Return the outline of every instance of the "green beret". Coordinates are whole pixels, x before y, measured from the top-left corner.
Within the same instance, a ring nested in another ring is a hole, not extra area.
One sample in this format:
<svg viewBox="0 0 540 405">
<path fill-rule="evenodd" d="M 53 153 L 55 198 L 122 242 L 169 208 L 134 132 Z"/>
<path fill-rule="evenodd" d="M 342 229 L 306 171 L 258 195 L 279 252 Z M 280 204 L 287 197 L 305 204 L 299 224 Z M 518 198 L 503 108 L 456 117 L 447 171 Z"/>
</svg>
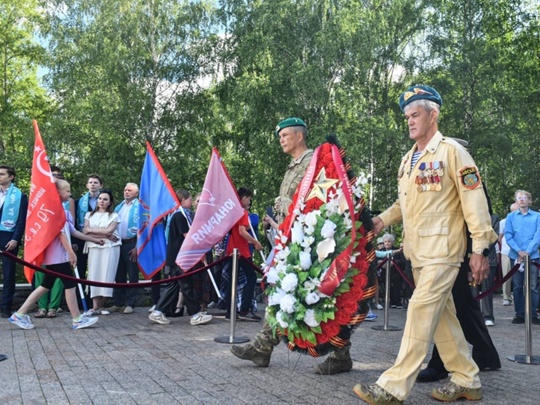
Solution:
<svg viewBox="0 0 540 405">
<path fill-rule="evenodd" d="M 403 113 L 406 106 L 412 102 L 418 100 L 422 99 L 426 99 L 432 101 L 436 103 L 440 106 L 442 106 L 442 98 L 436 90 L 431 87 L 423 85 L 417 85 L 409 87 L 405 92 L 404 91 L 401 95 L 399 99 L 399 104 Z"/>
<path fill-rule="evenodd" d="M 285 119 L 278 123 L 278 124 L 275 129 L 275 134 L 278 135 L 281 130 L 288 127 L 299 126 L 301 126 L 307 128 L 306 124 L 305 123 L 302 119 L 294 117 L 290 117 Z"/>
</svg>

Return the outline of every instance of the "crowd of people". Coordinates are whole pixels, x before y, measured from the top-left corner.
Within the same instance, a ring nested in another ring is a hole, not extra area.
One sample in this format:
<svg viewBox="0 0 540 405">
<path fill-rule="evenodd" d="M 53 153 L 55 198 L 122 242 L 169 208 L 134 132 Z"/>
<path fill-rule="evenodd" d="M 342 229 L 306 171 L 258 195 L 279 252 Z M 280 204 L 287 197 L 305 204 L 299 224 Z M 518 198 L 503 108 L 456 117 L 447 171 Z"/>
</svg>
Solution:
<svg viewBox="0 0 540 405">
<path fill-rule="evenodd" d="M 71 198 L 71 188 L 58 167 L 52 165 L 51 169 L 66 215 L 66 222 L 62 231 L 51 245 L 46 248 L 44 267 L 64 275 L 75 276 L 73 269 L 77 269 L 77 278 L 106 283 L 139 283 L 140 279 L 136 249 L 139 210 L 138 185 L 129 181 L 124 188 L 124 199 L 116 206 L 112 191 L 103 188 L 103 181 L 98 174 L 90 174 L 86 185 L 87 191 L 78 199 Z M 33 280 L 34 291 L 17 311 L 11 312 L 15 287 L 15 263 L 3 255 L 4 286 L 2 300 L 2 316 L 21 328 L 30 329 L 34 327 L 28 312 L 36 305 L 35 318 L 54 318 L 61 309 L 62 295 L 65 290 L 65 302 L 72 316 L 74 329 L 81 329 L 94 324 L 98 319 L 95 315 L 108 315 L 114 312 L 132 315 L 141 295 L 141 288 L 87 286 L 85 296 L 77 296 L 76 282 L 36 271 Z M 230 260 L 223 266 L 216 266 L 211 273 L 199 272 L 190 277 L 167 283 L 164 289 L 160 285 L 152 286 L 152 305 L 148 319 L 159 324 L 170 324 L 169 316 L 183 316 L 185 307 L 190 317 L 190 325 L 203 325 L 212 319 L 206 307 L 218 304 L 218 296 L 209 277 L 217 279 L 224 293 L 220 305 L 230 310 Z M 13 183 L 15 172 L 10 166 L 1 166 L 0 174 L 0 208 L 3 224 L 14 223 L 9 229 L 0 230 L 6 250 L 16 255 L 24 232 L 27 197 Z M 154 276 L 153 281 L 178 275 L 183 271 L 175 264 L 176 257 L 189 230 L 193 218 L 191 193 L 180 188 L 176 192 L 181 207 L 165 219 L 167 247 L 165 268 Z M 234 248 L 239 248 L 242 258 L 250 261 L 252 249 L 261 250 L 262 246 L 253 234 L 249 211 L 253 192 L 242 187 L 238 191 L 246 214 L 217 248 L 229 256 Z M 238 318 L 248 321 L 261 321 L 260 317 L 255 314 L 256 304 L 254 297 L 257 277 L 254 267 L 242 265 L 239 269 L 239 282 L 236 293 L 240 299 Z M 209 251 L 198 267 L 214 262 L 214 251 Z M 84 308 L 88 301 L 90 308 L 81 314 L 78 308 Z M 8 217 L 7 212 L 15 212 Z"/>
<path fill-rule="evenodd" d="M 402 404 L 417 381 L 436 381 L 451 375 L 450 381 L 432 391 L 432 397 L 445 402 L 462 398 L 474 400 L 483 398 L 479 371 L 500 368 L 501 364 L 487 328 L 495 325 L 493 289 L 500 268 L 504 276 L 517 264 L 521 267 L 503 287 L 502 305 L 515 304 L 513 324 L 525 323 L 524 270 L 527 259 L 531 259 L 532 324 L 540 324 L 536 311 L 538 307 L 538 271 L 540 239 L 540 214 L 530 208 L 532 197 L 526 190 L 517 190 L 511 211 L 503 221 L 492 212 L 486 190 L 474 161 L 462 141 L 442 135 L 437 126 L 443 98 L 431 86 L 411 86 L 401 95 L 399 103 L 408 124 L 410 138 L 416 143 L 402 160 L 398 173 L 398 198 L 392 206 L 373 219 L 375 235 L 394 224 L 403 223 L 402 243 L 398 245 L 393 234 L 383 233 L 376 250 L 376 259 L 391 261 L 389 307 L 408 311 L 400 350 L 395 363 L 373 384 L 357 384 L 353 391 L 368 404 Z M 112 283 L 137 283 L 139 279 L 136 251 L 138 188 L 135 183 L 126 183 L 123 202 L 115 206 L 112 192 L 103 188 L 103 180 L 97 175 L 89 175 L 86 194 L 74 201 L 70 194 L 70 187 L 57 167 L 52 167 L 57 187 L 66 210 L 66 223 L 55 241 L 47 248 L 45 265 L 59 274 L 73 275 L 73 267 L 76 263 L 81 278 Z M 2 316 L 24 329 L 34 328 L 28 312 L 40 298 L 35 317 L 54 317 L 59 309 L 59 296 L 63 287 L 75 330 L 95 324 L 97 314 L 107 315 L 112 312 L 133 313 L 140 289 L 89 287 L 92 309 L 80 314 L 73 281 L 36 273 L 34 290 L 17 312 L 11 312 L 15 287 L 15 263 L 3 256 L 4 287 L 1 302 Z M 171 323 L 167 317 L 181 314 L 185 305 L 192 325 L 202 325 L 213 320 L 207 309 L 218 302 L 207 273 L 167 283 L 164 293 L 153 287 L 149 320 L 164 325 Z M 266 215 L 262 222 L 272 236 L 288 214 L 294 193 L 306 171 L 314 152 L 307 147 L 307 125 L 302 119 L 292 117 L 279 122 L 275 133 L 284 152 L 292 157 L 281 185 L 275 215 Z M 228 256 L 236 248 L 244 260 L 239 270 L 238 317 L 250 321 L 262 321 L 255 313 L 254 293 L 257 276 L 250 262 L 254 250 L 262 250 L 262 245 L 254 235 L 249 210 L 254 193 L 245 187 L 237 190 L 245 213 L 217 250 Z M 14 184 L 15 170 L 8 166 L 0 166 L 0 244 L 7 251 L 17 254 L 22 239 L 28 199 Z M 192 197 L 188 191 L 180 189 L 176 191 L 181 207 L 166 219 L 167 249 L 166 267 L 153 280 L 183 274 L 175 260 L 192 223 Z M 262 367 L 268 367 L 274 349 L 281 340 L 266 321 L 251 344 L 230 347 L 233 355 Z M 334 374 L 352 370 L 349 340 L 326 358 L 316 371 L 322 374 Z M 213 272 L 224 294 L 219 304 L 230 318 L 231 295 L 230 263 Z M 436 346 L 427 369 L 419 370 L 432 341 Z M 199 266 L 211 263 L 216 256 L 209 252 Z M 414 281 L 414 289 L 405 287 L 404 276 Z M 379 295 L 373 304 L 375 309 L 384 309 Z M 473 297 L 488 292 L 479 304 Z M 380 283 L 385 283 L 385 271 L 379 271 Z M 106 307 L 107 298 L 113 300 L 113 306 Z M 467 342 L 473 346 L 472 355 Z"/>
</svg>

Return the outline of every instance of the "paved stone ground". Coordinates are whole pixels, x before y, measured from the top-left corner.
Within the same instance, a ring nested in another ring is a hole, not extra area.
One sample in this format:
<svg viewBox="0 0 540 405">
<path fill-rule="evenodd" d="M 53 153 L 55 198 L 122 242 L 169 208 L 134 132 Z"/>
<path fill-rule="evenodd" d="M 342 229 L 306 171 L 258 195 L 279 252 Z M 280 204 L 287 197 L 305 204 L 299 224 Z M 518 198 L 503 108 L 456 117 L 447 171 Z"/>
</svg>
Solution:
<svg viewBox="0 0 540 405">
<path fill-rule="evenodd" d="M 3 318 L 0 323 L 0 353 L 7 354 L 8 359 L 0 363 L 0 404 L 310 404 L 362 404 L 351 389 L 358 382 L 374 382 L 380 373 L 392 364 L 399 348 L 401 332 L 377 331 L 370 327 L 382 323 L 383 311 L 378 311 L 379 321 L 360 325 L 352 340 L 353 371 L 336 376 L 322 376 L 314 373 L 315 365 L 323 360 L 290 352 L 282 345 L 275 349 L 269 368 L 258 368 L 251 363 L 237 359 L 229 351 L 229 345 L 214 342 L 214 338 L 229 335 L 230 324 L 223 319 L 214 319 L 209 325 L 189 326 L 189 317 L 173 318 L 171 325 L 163 326 L 149 322 L 147 308 L 137 308 L 132 315 L 116 314 L 101 317 L 95 327 L 76 331 L 70 329 L 71 318 L 65 311 L 55 319 L 34 319 L 36 329 L 27 331 L 11 325 Z M 477 404 L 538 404 L 540 393 L 540 366 L 526 365 L 507 361 L 507 356 L 525 353 L 525 326 L 511 324 L 512 307 L 501 307 L 501 298 L 495 299 L 497 324 L 490 330 L 501 357 L 503 366 L 501 370 L 481 373 L 485 398 Z M 415 384 L 406 404 L 435 404 L 428 394 L 436 384 Z M 253 336 L 260 327 L 260 323 L 238 322 L 236 336 Z M 390 324 L 403 327 L 406 311 L 391 309 Z M 533 325 L 533 354 L 540 357 L 540 326 Z"/>
</svg>

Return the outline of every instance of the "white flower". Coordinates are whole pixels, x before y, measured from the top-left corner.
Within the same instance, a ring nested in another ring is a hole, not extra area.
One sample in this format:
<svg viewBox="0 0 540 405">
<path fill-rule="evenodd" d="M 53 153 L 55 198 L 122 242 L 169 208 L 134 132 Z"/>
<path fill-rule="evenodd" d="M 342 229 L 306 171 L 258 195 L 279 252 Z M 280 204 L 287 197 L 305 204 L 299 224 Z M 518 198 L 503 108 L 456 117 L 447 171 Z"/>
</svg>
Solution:
<svg viewBox="0 0 540 405">
<path fill-rule="evenodd" d="M 282 232 L 283 231 L 279 231 L 278 237 L 280 242 L 281 242 L 282 245 L 285 245 L 286 244 L 288 239 L 287 238 Z"/>
<path fill-rule="evenodd" d="M 321 213 L 317 209 L 306 214 L 305 223 L 309 228 L 309 226 L 313 227 L 316 225 L 317 221 L 317 216 Z"/>
<path fill-rule="evenodd" d="M 300 244 L 304 238 L 303 227 L 301 223 L 297 221 L 296 220 L 291 230 L 291 239 L 292 243 L 296 243 Z"/>
<path fill-rule="evenodd" d="M 309 291 L 311 291 L 315 288 L 315 284 L 310 280 L 306 280 L 304 283 L 304 288 Z"/>
<path fill-rule="evenodd" d="M 325 220 L 325 222 L 321 230 L 321 236 L 326 239 L 328 238 L 332 238 L 334 236 L 337 225 L 333 222 L 329 220 Z"/>
<path fill-rule="evenodd" d="M 338 201 L 339 207 L 339 214 L 342 214 L 349 209 L 348 205 L 347 200 L 344 193 L 342 193 L 339 197 Z"/>
<path fill-rule="evenodd" d="M 284 321 L 282 317 L 283 315 L 282 311 L 278 311 L 276 314 L 276 318 L 278 322 L 282 328 L 286 328 L 288 327 L 288 323 L 285 321 Z"/>
<path fill-rule="evenodd" d="M 288 256 L 290 252 L 290 250 L 288 246 L 284 248 L 286 249 L 280 250 L 279 249 L 275 255 L 275 259 L 278 260 L 285 260 Z"/>
<path fill-rule="evenodd" d="M 314 304 L 320 300 L 320 297 L 315 292 L 311 292 L 306 296 L 305 301 L 308 305 L 310 305 Z"/>
<path fill-rule="evenodd" d="M 311 235 L 313 234 L 315 230 L 314 226 L 313 226 L 310 225 L 305 227 L 304 231 L 306 235 Z"/>
<path fill-rule="evenodd" d="M 304 240 L 302 241 L 301 245 L 307 253 L 311 251 L 311 245 L 315 242 L 315 238 L 312 236 L 304 236 Z"/>
<path fill-rule="evenodd" d="M 309 326 L 311 327 L 315 327 L 319 326 L 319 322 L 316 321 L 315 316 L 315 311 L 311 309 L 308 309 L 305 314 L 304 318 L 304 322 Z"/>
<path fill-rule="evenodd" d="M 294 296 L 290 294 L 286 294 L 281 300 L 280 305 L 280 309 L 285 312 L 289 314 L 293 313 L 295 308 L 294 307 L 295 304 L 297 300 Z"/>
<path fill-rule="evenodd" d="M 340 213 L 339 210 L 339 204 L 337 199 L 334 199 L 327 202 L 326 207 L 327 214 L 330 215 L 336 213 Z"/>
<path fill-rule="evenodd" d="M 282 289 L 277 288 L 275 292 L 269 296 L 268 301 L 268 305 L 279 305 L 281 301 L 286 294 Z"/>
<path fill-rule="evenodd" d="M 275 268 L 277 267 L 270 267 L 266 273 L 267 282 L 271 284 L 275 284 L 279 279 L 279 271 Z"/>
<path fill-rule="evenodd" d="M 319 262 L 321 262 L 328 257 L 329 254 L 334 252 L 336 244 L 335 240 L 331 238 L 328 238 L 318 243 L 317 248 L 317 253 Z"/>
<path fill-rule="evenodd" d="M 312 265 L 311 254 L 308 252 L 300 252 L 299 254 L 300 266 L 302 269 L 303 270 L 308 270 L 311 266 Z"/>
<path fill-rule="evenodd" d="M 286 263 L 283 261 L 278 261 L 275 266 L 276 269 L 278 273 L 284 273 L 286 269 Z"/>
<path fill-rule="evenodd" d="M 281 284 L 282 289 L 286 292 L 291 292 L 295 290 L 298 284 L 298 279 L 297 275 L 293 273 L 289 273 L 282 279 Z"/>
</svg>

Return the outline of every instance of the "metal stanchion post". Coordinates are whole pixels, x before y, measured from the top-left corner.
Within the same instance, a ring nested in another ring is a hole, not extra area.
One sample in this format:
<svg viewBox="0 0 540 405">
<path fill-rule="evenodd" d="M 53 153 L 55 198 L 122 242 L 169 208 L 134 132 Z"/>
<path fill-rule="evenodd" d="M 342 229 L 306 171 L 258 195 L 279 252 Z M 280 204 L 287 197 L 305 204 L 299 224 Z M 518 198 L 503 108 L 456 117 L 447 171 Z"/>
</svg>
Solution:
<svg viewBox="0 0 540 405">
<path fill-rule="evenodd" d="M 237 288 L 238 266 L 238 248 L 233 248 L 232 261 L 231 288 L 230 317 L 230 332 L 229 336 L 223 336 L 217 337 L 213 340 L 220 343 L 244 343 L 250 340 L 248 337 L 235 337 L 236 317 L 237 312 L 236 305 Z"/>
<path fill-rule="evenodd" d="M 387 258 L 385 274 L 386 275 L 385 284 L 385 294 L 384 317 L 384 325 L 376 325 L 371 328 L 375 330 L 394 331 L 398 331 L 402 329 L 398 327 L 388 325 L 389 318 L 390 296 L 390 277 L 392 257 L 390 254 Z"/>
<path fill-rule="evenodd" d="M 531 279 L 530 274 L 530 257 L 526 255 L 525 262 L 524 278 L 525 312 L 525 327 L 526 331 L 525 335 L 526 341 L 526 351 L 525 355 L 519 355 L 509 356 L 508 359 L 509 360 L 519 363 L 536 365 L 540 365 L 540 357 L 532 355 L 532 337 L 531 328 L 532 314 L 531 310 L 532 302 L 532 296 L 530 286 Z"/>
</svg>

